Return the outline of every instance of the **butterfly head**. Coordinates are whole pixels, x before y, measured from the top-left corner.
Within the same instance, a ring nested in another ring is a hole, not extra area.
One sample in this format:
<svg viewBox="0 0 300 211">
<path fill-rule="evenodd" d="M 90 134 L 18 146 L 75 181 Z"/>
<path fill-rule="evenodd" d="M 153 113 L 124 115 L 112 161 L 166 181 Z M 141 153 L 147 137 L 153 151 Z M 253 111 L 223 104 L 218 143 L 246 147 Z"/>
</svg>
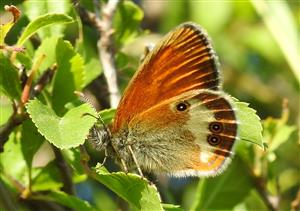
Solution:
<svg viewBox="0 0 300 211">
<path fill-rule="evenodd" d="M 111 141 L 111 134 L 109 128 L 101 121 L 99 121 L 92 127 L 90 131 L 88 141 L 93 145 L 95 149 L 100 150 L 106 149 L 109 144 Z"/>
</svg>

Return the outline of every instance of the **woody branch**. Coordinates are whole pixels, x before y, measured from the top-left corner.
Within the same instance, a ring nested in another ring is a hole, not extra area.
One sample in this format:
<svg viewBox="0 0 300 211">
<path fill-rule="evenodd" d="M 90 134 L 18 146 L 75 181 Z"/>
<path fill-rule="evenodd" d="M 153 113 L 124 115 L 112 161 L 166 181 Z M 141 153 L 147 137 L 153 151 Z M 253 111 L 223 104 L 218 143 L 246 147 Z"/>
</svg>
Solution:
<svg viewBox="0 0 300 211">
<path fill-rule="evenodd" d="M 78 12 L 83 22 L 86 22 L 95 27 L 99 33 L 100 36 L 98 40 L 97 44 L 99 55 L 99 59 L 102 65 L 105 78 L 107 82 L 111 107 L 115 108 L 118 104 L 120 99 L 120 94 L 117 82 L 117 72 L 114 59 L 115 54 L 113 48 L 113 39 L 112 34 L 113 36 L 114 30 L 112 24 L 114 14 L 119 3 L 119 0 L 109 0 L 106 4 L 101 7 L 100 17 L 93 13 L 88 11 L 82 7 L 74 0 L 73 2 L 76 6 Z"/>
</svg>

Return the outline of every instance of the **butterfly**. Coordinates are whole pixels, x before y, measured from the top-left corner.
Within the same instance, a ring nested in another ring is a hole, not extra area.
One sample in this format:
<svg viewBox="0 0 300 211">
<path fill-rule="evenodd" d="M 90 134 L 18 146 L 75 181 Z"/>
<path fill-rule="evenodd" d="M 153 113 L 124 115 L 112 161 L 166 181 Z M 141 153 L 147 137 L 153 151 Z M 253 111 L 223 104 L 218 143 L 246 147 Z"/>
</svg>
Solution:
<svg viewBox="0 0 300 211">
<path fill-rule="evenodd" d="M 117 108 L 113 123 L 108 126 L 103 125 L 94 126 L 91 133 L 92 140 L 96 140 L 99 146 L 104 147 L 106 154 L 116 158 L 126 171 L 130 168 L 137 167 L 142 175 L 142 171 L 167 174 L 180 177 L 189 176 L 212 176 L 221 173 L 228 165 L 237 137 L 238 122 L 233 102 L 229 96 L 221 90 L 221 77 L 218 68 L 218 62 L 207 35 L 201 27 L 193 23 L 188 22 L 180 25 L 166 35 L 146 56 L 125 90 L 122 98 Z"/>
</svg>

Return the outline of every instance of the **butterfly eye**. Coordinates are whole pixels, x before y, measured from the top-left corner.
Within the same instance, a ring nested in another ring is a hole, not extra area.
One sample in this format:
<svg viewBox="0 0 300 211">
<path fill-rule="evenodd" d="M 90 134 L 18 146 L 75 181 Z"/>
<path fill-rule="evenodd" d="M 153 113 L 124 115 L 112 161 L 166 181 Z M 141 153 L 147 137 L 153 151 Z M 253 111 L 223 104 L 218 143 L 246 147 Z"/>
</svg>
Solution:
<svg viewBox="0 0 300 211">
<path fill-rule="evenodd" d="M 209 135 L 207 138 L 208 143 L 213 146 L 219 145 L 221 141 L 221 138 L 219 136 L 215 135 Z"/>
<path fill-rule="evenodd" d="M 220 133 L 223 129 L 223 127 L 221 123 L 217 122 L 212 122 L 211 124 L 210 122 L 209 129 L 210 131 L 214 133 Z"/>
<path fill-rule="evenodd" d="M 178 111 L 184 111 L 189 107 L 189 103 L 185 102 L 180 102 L 179 105 L 178 103 L 176 107 Z"/>
</svg>

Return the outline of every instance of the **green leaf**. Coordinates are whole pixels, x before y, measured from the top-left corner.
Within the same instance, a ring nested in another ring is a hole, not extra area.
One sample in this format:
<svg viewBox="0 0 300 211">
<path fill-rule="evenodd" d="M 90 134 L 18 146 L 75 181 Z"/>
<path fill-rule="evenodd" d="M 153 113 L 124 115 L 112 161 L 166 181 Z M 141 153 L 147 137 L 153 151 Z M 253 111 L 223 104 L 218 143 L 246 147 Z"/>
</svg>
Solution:
<svg viewBox="0 0 300 211">
<path fill-rule="evenodd" d="M 199 183 L 195 202 L 191 210 L 231 210 L 234 206 L 242 201 L 247 196 L 253 185 L 250 177 L 245 165 L 239 157 L 234 157 L 233 162 L 224 173 L 214 178 L 201 179 Z"/>
<path fill-rule="evenodd" d="M 297 31 L 298 27 L 297 22 L 287 1 L 278 1 L 278 2 L 263 0 L 259 1 L 251 0 L 250 2 L 252 3 L 256 11 L 260 16 L 278 44 L 282 51 L 284 55 L 286 60 L 294 74 L 295 78 L 300 82 L 300 78 L 299 55 L 299 31 Z"/>
<path fill-rule="evenodd" d="M 263 121 L 264 130 L 264 134 L 263 135 L 264 139 L 268 144 L 268 151 L 271 152 L 276 150 L 279 146 L 287 141 L 292 133 L 296 130 L 296 126 L 291 126 L 286 124 L 286 122 L 281 119 L 277 119 L 269 118 Z"/>
<path fill-rule="evenodd" d="M 0 94 L 0 103 L 1 101 L 0 106 L 0 126 L 1 128 L 2 124 L 6 123 L 7 121 L 13 113 L 13 108 L 10 101 L 9 102 L 9 98 L 5 96 Z"/>
<path fill-rule="evenodd" d="M 29 169 L 31 169 L 32 165 L 32 161 L 35 154 L 40 147 L 43 142 L 44 138 L 39 134 L 35 126 L 31 120 L 27 120 L 23 122 L 22 127 L 22 132 L 21 143 L 23 155 Z"/>
<path fill-rule="evenodd" d="M 99 112 L 99 116 L 101 117 L 105 124 L 110 124 L 112 121 L 116 111 L 117 110 L 112 108 L 110 109 L 106 109 Z"/>
<path fill-rule="evenodd" d="M 48 68 L 56 62 L 56 56 L 55 47 L 53 47 L 57 45 L 58 38 L 56 37 L 51 37 L 49 38 L 45 38 L 42 42 L 41 44 L 35 52 L 33 61 L 34 60 L 36 60 L 39 58 L 43 55 L 45 55 L 45 58 L 39 68 L 42 71 L 46 70 Z"/>
<path fill-rule="evenodd" d="M 155 186 L 149 184 L 149 182 L 134 174 L 130 173 L 126 174 L 122 172 L 113 173 L 109 173 L 105 168 L 98 164 L 95 169 L 97 174 L 95 175 L 95 179 L 102 183 L 119 196 L 128 202 L 134 209 L 146 211 L 151 211 L 155 210 L 156 211 L 163 210 L 160 197 Z"/>
<path fill-rule="evenodd" d="M 8 12 L 10 12 L 13 17 L 12 20 L 6 23 L 3 23 L 3 20 L 1 20 L 0 27 L 0 45 L 3 45 L 4 43 L 5 38 L 7 34 L 17 21 L 19 19 L 20 15 L 20 11 L 16 7 L 12 5 L 10 6 L 7 5 L 3 8 Z M 1 18 L 3 18 L 2 16 Z"/>
<path fill-rule="evenodd" d="M 41 16 L 45 14 L 59 13 L 60 14 L 68 14 L 72 7 L 72 5 L 71 1 L 67 0 L 61 0 L 57 1 L 49 0 L 38 1 L 38 3 L 35 1 L 26 1 L 23 3 L 24 7 L 24 14 L 28 17 L 30 21 L 32 21 Z M 63 25 L 59 24 L 61 25 L 55 25 L 51 27 L 42 28 L 37 32 L 39 36 L 42 40 L 47 37 L 61 37 L 63 36 L 63 32 L 67 25 Z"/>
<path fill-rule="evenodd" d="M 45 105 L 40 102 L 40 101 L 36 99 L 30 101 L 27 105 L 27 110 L 29 114 L 39 131 L 50 143 L 54 144 L 57 148 L 65 149 L 79 146 L 79 145 L 83 144 L 89 132 L 89 130 L 94 124 L 96 120 L 92 117 L 87 115 L 83 116 L 86 113 L 90 113 L 96 116 L 96 113 L 93 108 L 91 108 L 89 104 L 84 104 L 80 106 L 70 110 L 62 117 L 57 116 L 54 111 Z"/>
<path fill-rule="evenodd" d="M 62 151 L 65 159 L 69 164 L 73 171 L 73 181 L 77 183 L 80 182 L 84 181 L 87 177 L 85 173 L 84 169 L 81 162 L 81 156 L 79 148 L 75 148 L 71 149 L 66 149 Z"/>
<path fill-rule="evenodd" d="M 2 93 L 12 99 L 19 99 L 21 94 L 21 88 L 18 75 L 18 71 L 17 68 L 15 68 L 8 58 L 6 58 L 0 51 L 0 93 Z"/>
<path fill-rule="evenodd" d="M 54 161 L 50 162 L 45 166 L 32 169 L 32 190 L 34 191 L 59 190 L 63 185 L 62 181 L 61 180 L 61 175 Z"/>
<path fill-rule="evenodd" d="M 189 17 L 196 22 L 201 23 L 201 25 L 211 33 L 216 33 L 222 30 L 230 20 L 233 11 L 232 10 L 233 6 L 232 8 L 231 2 L 221 1 L 191 1 L 190 4 L 190 12 Z"/>
<path fill-rule="evenodd" d="M 5 24 L 0 24 L 0 45 L 3 45 L 4 44 L 4 40 L 7 34 L 10 30 L 14 24 L 14 23 L 15 22 L 11 21 Z"/>
<path fill-rule="evenodd" d="M 39 199 L 50 201 L 53 201 L 65 206 L 72 208 L 79 211 L 79 210 L 89 211 L 96 211 L 96 209 L 91 206 L 87 201 L 82 200 L 75 196 L 69 195 L 63 192 L 59 191 L 53 191 L 46 195 L 40 195 L 37 197 L 34 198 Z"/>
<path fill-rule="evenodd" d="M 20 137 L 18 136 L 14 133 L 13 133 L 9 135 L 9 140 L 5 143 L 4 147 L 4 151 L 0 154 L 0 177 L 6 177 L 13 176 L 13 178 L 25 186 L 29 184 L 28 177 L 28 169 L 25 161 L 22 154 L 21 146 Z"/>
<path fill-rule="evenodd" d="M 118 44 L 121 45 L 125 44 L 131 41 L 139 34 L 140 24 L 142 20 L 144 15 L 142 10 L 135 4 L 131 1 L 123 1 L 119 6 L 114 17 L 114 29 L 116 29 L 115 38 Z"/>
<path fill-rule="evenodd" d="M 83 40 L 76 43 L 76 47 L 78 50 L 78 54 L 79 52 L 82 56 L 85 62 L 84 68 L 86 77 L 83 85 L 84 87 L 87 85 L 99 76 L 102 72 L 102 66 L 99 60 L 99 58 L 97 46 L 97 38 L 98 37 L 94 36 L 95 31 L 93 31 L 88 27 L 83 27 Z"/>
<path fill-rule="evenodd" d="M 58 24 L 65 24 L 73 22 L 72 16 L 71 18 L 70 16 L 63 14 L 56 14 L 52 13 L 54 14 L 49 14 L 43 15 L 37 18 L 28 24 L 18 41 L 17 44 L 18 46 L 23 45 L 25 41 L 29 38 L 40 29 L 51 25 Z"/>
<path fill-rule="evenodd" d="M 53 90 L 53 107 L 55 111 L 60 113 L 64 109 L 64 105 L 69 102 L 73 101 L 77 99 L 77 97 L 74 93 L 75 90 L 81 90 L 83 85 L 85 76 L 84 73 L 84 68 L 83 64 L 84 62 L 82 58 L 79 54 L 75 52 L 70 42 L 59 39 L 57 43 L 56 50 L 56 59 L 58 67 L 56 76 L 54 81 Z"/>
<path fill-rule="evenodd" d="M 236 101 L 237 102 L 234 102 L 235 106 L 237 109 L 237 118 L 239 122 L 238 133 L 239 138 L 243 141 L 244 140 L 258 145 L 263 148 L 264 148 L 264 146 L 262 136 L 262 125 L 260 119 L 256 114 L 256 111 L 248 106 L 249 104 L 244 102 L 240 102 Z"/>
</svg>

